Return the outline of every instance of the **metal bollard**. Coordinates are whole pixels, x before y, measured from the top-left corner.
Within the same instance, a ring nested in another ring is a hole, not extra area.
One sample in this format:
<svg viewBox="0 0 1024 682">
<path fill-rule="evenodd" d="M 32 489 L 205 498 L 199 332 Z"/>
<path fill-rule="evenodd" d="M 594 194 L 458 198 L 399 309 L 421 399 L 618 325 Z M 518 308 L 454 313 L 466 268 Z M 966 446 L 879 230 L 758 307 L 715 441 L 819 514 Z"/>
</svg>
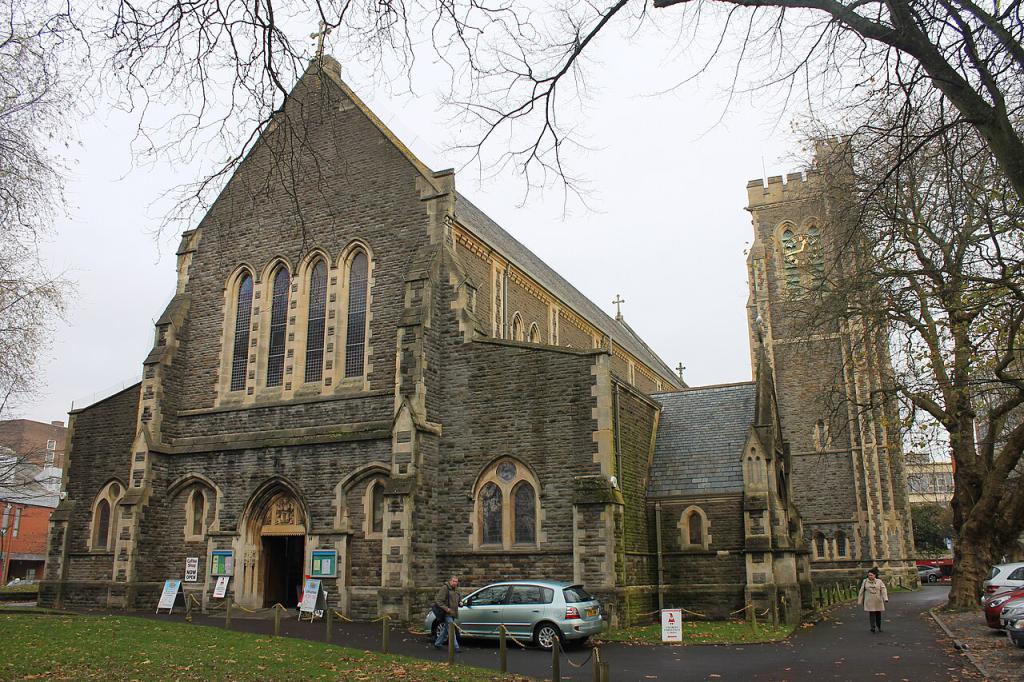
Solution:
<svg viewBox="0 0 1024 682">
<path fill-rule="evenodd" d="M 561 678 L 560 671 L 560 639 L 556 634 L 552 646 L 552 676 L 551 678 L 553 682 L 560 682 Z"/>
<path fill-rule="evenodd" d="M 455 653 L 455 641 L 454 630 L 455 626 L 454 622 L 447 623 L 443 626 L 447 628 L 448 646 L 448 665 L 454 665 Z"/>
<path fill-rule="evenodd" d="M 280 636 L 281 614 L 282 608 L 275 604 L 274 609 L 274 636 L 276 637 Z"/>
<path fill-rule="evenodd" d="M 499 650 L 500 672 L 505 674 L 507 671 L 507 648 L 506 629 L 504 624 L 499 624 Z"/>
<path fill-rule="evenodd" d="M 384 614 L 382 621 L 382 652 L 386 654 L 389 652 L 389 644 L 390 632 L 389 621 L 390 619 L 388 614 Z"/>
<path fill-rule="evenodd" d="M 601 682 L 601 665 L 600 648 L 595 647 L 593 654 L 593 682 Z"/>
<path fill-rule="evenodd" d="M 231 623 L 233 602 L 231 598 L 228 598 L 226 602 L 225 623 L 225 629 L 231 630 Z"/>
<path fill-rule="evenodd" d="M 326 608 L 325 621 L 325 641 L 329 643 L 332 641 L 333 619 L 333 610 L 330 608 Z"/>
</svg>

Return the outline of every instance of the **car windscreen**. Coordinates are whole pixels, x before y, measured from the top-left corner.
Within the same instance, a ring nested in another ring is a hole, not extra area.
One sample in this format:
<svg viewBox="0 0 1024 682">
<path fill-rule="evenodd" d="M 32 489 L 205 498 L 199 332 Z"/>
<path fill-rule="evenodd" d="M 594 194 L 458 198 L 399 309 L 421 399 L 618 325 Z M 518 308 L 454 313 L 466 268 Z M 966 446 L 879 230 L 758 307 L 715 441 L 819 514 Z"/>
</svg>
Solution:
<svg viewBox="0 0 1024 682">
<path fill-rule="evenodd" d="M 590 601 L 594 598 L 579 585 L 577 585 L 562 589 L 564 597 L 566 603 L 573 603 Z"/>
</svg>

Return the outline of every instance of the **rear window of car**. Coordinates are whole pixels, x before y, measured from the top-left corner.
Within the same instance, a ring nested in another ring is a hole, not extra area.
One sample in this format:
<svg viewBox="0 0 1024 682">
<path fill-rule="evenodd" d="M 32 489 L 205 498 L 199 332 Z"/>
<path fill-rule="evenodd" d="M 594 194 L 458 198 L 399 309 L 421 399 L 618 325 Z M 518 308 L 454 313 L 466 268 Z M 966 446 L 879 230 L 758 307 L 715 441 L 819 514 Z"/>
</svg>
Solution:
<svg viewBox="0 0 1024 682">
<path fill-rule="evenodd" d="M 987 579 L 991 580 L 998 576 L 1000 572 L 1000 568 L 997 566 L 993 566 L 989 574 Z"/>
<path fill-rule="evenodd" d="M 593 597 L 580 586 L 577 585 L 562 589 L 564 597 L 566 603 L 574 603 L 592 601 Z"/>
<path fill-rule="evenodd" d="M 1024 580 L 1024 568 L 1018 568 L 1006 579 L 1010 580 Z"/>
</svg>

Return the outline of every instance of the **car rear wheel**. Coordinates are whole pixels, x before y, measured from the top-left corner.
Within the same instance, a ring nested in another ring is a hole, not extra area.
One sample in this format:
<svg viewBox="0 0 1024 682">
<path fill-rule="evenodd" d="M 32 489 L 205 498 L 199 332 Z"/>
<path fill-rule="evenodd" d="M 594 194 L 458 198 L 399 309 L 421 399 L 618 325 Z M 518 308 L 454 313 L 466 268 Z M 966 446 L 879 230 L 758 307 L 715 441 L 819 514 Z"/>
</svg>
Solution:
<svg viewBox="0 0 1024 682">
<path fill-rule="evenodd" d="M 928 582 L 933 583 L 937 582 L 937 577 L 933 574 L 928 576 Z"/>
<path fill-rule="evenodd" d="M 551 623 L 544 622 L 538 625 L 535 631 L 534 640 L 537 646 L 545 650 L 550 650 L 554 645 L 555 640 L 561 638 L 561 634 L 556 626 Z"/>
</svg>

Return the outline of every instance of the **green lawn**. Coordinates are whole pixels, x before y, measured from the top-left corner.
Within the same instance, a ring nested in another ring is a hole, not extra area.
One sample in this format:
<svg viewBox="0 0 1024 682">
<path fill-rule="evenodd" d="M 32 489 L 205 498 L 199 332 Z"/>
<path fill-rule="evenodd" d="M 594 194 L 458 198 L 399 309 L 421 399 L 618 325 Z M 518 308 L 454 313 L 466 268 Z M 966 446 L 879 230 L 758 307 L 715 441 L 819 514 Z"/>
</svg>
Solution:
<svg viewBox="0 0 1024 682">
<path fill-rule="evenodd" d="M 508 677 L 484 669 L 433 663 L 406 657 L 367 652 L 285 637 L 273 638 L 198 626 L 120 616 L 57 616 L 0 614 L 0 629 L 4 634 L 4 655 L 0 665 L 0 680 L 50 679 L 55 680 L 275 680 L 428 681 L 459 680 L 472 681 L 524 679 Z"/>
<path fill-rule="evenodd" d="M 756 634 L 746 621 L 694 621 L 683 621 L 682 628 L 683 641 L 679 643 L 666 643 L 666 645 L 725 644 L 755 643 L 776 641 L 787 638 L 794 631 L 795 626 L 785 625 L 773 626 L 769 624 L 759 624 Z M 661 643 L 661 624 L 611 629 L 598 636 L 601 641 L 643 644 Z"/>
</svg>

